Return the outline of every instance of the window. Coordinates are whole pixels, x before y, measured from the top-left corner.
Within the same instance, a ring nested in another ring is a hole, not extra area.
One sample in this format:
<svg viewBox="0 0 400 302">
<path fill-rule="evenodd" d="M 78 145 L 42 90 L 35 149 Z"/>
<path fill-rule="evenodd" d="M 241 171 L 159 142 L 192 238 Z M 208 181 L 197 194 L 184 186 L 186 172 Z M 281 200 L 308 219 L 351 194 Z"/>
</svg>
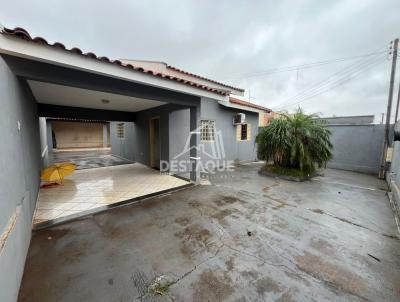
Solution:
<svg viewBox="0 0 400 302">
<path fill-rule="evenodd" d="M 211 120 L 201 120 L 200 135 L 201 142 L 202 141 L 214 141 L 215 139 L 215 121 Z"/>
<path fill-rule="evenodd" d="M 124 137 L 124 123 L 117 123 L 117 137 L 123 139 Z"/>
<path fill-rule="evenodd" d="M 250 141 L 251 139 L 251 125 L 247 123 L 243 124 L 241 124 L 236 126 L 236 135 L 237 141 Z"/>
<path fill-rule="evenodd" d="M 247 124 L 242 124 L 241 127 L 241 140 L 247 140 Z"/>
</svg>

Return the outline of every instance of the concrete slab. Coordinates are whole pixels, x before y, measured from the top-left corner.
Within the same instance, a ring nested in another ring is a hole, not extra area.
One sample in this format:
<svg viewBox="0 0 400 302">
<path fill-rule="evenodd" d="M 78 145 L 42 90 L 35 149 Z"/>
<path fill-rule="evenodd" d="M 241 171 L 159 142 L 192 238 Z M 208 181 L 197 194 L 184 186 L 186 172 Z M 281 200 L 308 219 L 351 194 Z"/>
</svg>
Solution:
<svg viewBox="0 0 400 302">
<path fill-rule="evenodd" d="M 331 170 L 327 170 L 324 177 L 301 183 L 296 183 L 257 175 L 259 165 L 237 166 L 234 172 L 217 174 L 210 178 L 211 185 L 194 187 L 165 196 L 151 199 L 139 204 L 128 206 L 34 233 L 30 248 L 18 301 L 321 301 L 400 301 L 400 244 L 394 220 L 383 184 L 371 176 Z M 159 295 L 147 289 L 157 276 L 164 276 L 171 282 L 166 293 Z"/>
</svg>

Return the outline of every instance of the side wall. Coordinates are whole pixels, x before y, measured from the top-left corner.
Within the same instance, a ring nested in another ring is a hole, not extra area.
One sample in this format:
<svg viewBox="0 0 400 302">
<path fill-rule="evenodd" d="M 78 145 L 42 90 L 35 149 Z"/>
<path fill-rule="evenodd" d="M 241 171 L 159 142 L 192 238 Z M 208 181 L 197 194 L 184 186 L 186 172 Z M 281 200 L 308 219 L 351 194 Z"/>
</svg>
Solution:
<svg viewBox="0 0 400 302">
<path fill-rule="evenodd" d="M 216 130 L 221 131 L 224 151 L 226 160 L 241 161 L 248 161 L 255 160 L 257 157 L 256 146 L 254 142 L 256 136 L 258 132 L 258 126 L 259 120 L 258 113 L 248 112 L 241 110 L 229 108 L 229 109 L 221 105 L 217 101 L 210 99 L 202 98 L 201 105 L 201 120 L 215 120 L 216 124 Z M 248 141 L 237 141 L 236 134 L 236 128 L 233 124 L 233 119 L 235 114 L 243 111 L 246 115 L 246 122 L 251 125 L 251 139 Z M 204 147 L 205 151 L 210 154 L 211 152 L 211 144 L 205 142 Z M 203 164 L 211 158 L 204 153 L 200 155 Z"/>
<path fill-rule="evenodd" d="M 42 168 L 43 168 L 47 167 L 49 163 L 48 154 L 49 152 L 47 144 L 48 143 L 47 136 L 47 129 L 46 120 L 44 117 L 40 117 L 39 120 L 40 143 L 40 148 Z"/>
<path fill-rule="evenodd" d="M 190 159 L 190 152 L 184 152 L 185 148 L 188 148 L 189 143 L 188 139 L 190 131 L 190 109 L 184 109 L 171 112 L 169 117 L 170 137 L 170 160 L 183 161 L 188 163 Z M 186 167 L 189 168 L 189 166 Z"/>
<path fill-rule="evenodd" d="M 0 244 L 0 301 L 9 302 L 17 300 L 18 291 L 31 236 L 31 224 L 37 198 L 41 165 L 39 123 L 36 104 L 27 85 L 19 80 L 13 75 L 1 57 L 0 60 L 0 100 L 1 104 L 0 117 L 0 127 L 2 143 L 0 149 L 0 197 L 0 238 L 4 238 Z"/>
<path fill-rule="evenodd" d="M 149 165 L 149 119 L 153 117 L 160 117 L 160 137 L 161 159 L 167 161 L 175 160 L 179 161 L 189 162 L 190 152 L 184 149 L 189 147 L 188 139 L 190 131 L 190 110 L 184 107 L 175 105 L 165 105 L 156 108 L 135 113 L 135 122 L 127 130 L 127 125 L 132 123 L 125 123 L 125 139 L 118 139 L 116 133 L 116 126 L 117 122 L 111 122 L 111 149 L 113 154 L 147 165 Z M 225 155 L 221 160 L 244 161 L 256 160 L 256 146 L 254 142 L 256 136 L 258 132 L 258 113 L 246 112 L 246 120 L 251 126 L 251 139 L 248 141 L 238 141 L 237 138 L 236 128 L 232 123 L 235 113 L 244 111 L 224 107 L 215 100 L 209 99 L 201 99 L 200 113 L 201 119 L 216 121 L 216 129 L 221 132 L 223 145 L 223 150 Z M 200 147 L 199 156 L 205 168 L 208 160 L 215 160 L 206 155 L 212 153 L 212 143 L 205 142 Z M 215 161 L 217 165 L 222 161 Z"/>
<path fill-rule="evenodd" d="M 136 137 L 135 128 L 135 124 L 132 122 L 110 122 L 110 130 L 111 150 L 112 154 L 135 162 L 135 150 L 137 142 Z M 117 123 L 124 123 L 124 128 L 125 138 L 117 138 Z"/>
<path fill-rule="evenodd" d="M 389 198 L 392 209 L 395 217 L 399 232 L 400 232 L 400 141 L 394 141 L 392 146 L 393 148 L 392 161 L 390 167 L 390 171 L 386 175 L 386 179 L 388 184 L 391 191 L 389 194 Z M 397 122 L 394 127 L 395 132 L 400 133 L 400 122 Z"/>
<path fill-rule="evenodd" d="M 134 113 L 135 115 L 135 123 L 125 123 L 125 138 L 123 139 L 117 138 L 116 131 L 116 126 L 118 122 L 110 122 L 110 131 L 111 149 L 112 153 L 118 156 L 147 165 L 151 164 L 149 155 L 150 149 L 150 142 L 149 131 L 150 119 L 156 117 L 160 117 L 160 156 L 161 160 L 169 161 L 170 157 L 170 148 L 174 143 L 170 141 L 170 114 L 178 110 L 182 109 L 182 107 L 175 105 L 164 105 L 159 107 Z M 186 127 L 190 127 L 188 123 Z M 178 135 L 174 135 L 176 138 Z"/>
<path fill-rule="evenodd" d="M 327 167 L 337 169 L 347 170 L 359 172 L 375 174 L 379 172 L 380 162 L 384 139 L 384 125 L 377 125 L 370 124 L 366 125 L 328 125 L 328 127 L 332 132 L 332 136 L 331 140 L 334 147 L 333 152 L 333 159 L 327 163 Z"/>
<path fill-rule="evenodd" d="M 53 139 L 52 122 L 50 120 L 46 120 L 47 139 L 47 142 L 48 152 L 52 152 L 53 150 Z"/>
</svg>

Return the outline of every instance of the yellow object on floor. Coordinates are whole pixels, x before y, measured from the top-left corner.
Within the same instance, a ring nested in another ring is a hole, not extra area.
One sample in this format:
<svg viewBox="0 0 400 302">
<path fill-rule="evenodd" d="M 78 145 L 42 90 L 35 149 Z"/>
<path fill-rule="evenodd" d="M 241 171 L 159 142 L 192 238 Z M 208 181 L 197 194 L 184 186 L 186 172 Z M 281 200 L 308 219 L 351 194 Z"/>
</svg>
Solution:
<svg viewBox="0 0 400 302">
<path fill-rule="evenodd" d="M 69 162 L 65 162 L 63 163 L 57 163 L 50 166 L 42 171 L 41 176 L 41 180 L 46 181 L 61 181 L 62 183 L 62 179 L 74 172 L 77 166 Z"/>
<path fill-rule="evenodd" d="M 169 175 L 163 174 L 144 165 L 136 163 L 121 165 L 111 166 L 88 169 L 77 170 L 63 181 L 63 185 L 51 187 L 51 189 L 40 188 L 34 219 L 34 224 L 78 214 L 78 213 L 98 208 L 154 193 L 175 188 L 188 184 L 189 182 L 179 178 Z"/>
</svg>

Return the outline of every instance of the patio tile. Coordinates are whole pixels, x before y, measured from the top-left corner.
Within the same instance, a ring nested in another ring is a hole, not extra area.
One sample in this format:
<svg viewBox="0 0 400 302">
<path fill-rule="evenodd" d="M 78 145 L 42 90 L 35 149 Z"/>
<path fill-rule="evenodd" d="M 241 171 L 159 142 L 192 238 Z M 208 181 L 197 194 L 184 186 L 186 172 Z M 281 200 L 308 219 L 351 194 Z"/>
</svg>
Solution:
<svg viewBox="0 0 400 302">
<path fill-rule="evenodd" d="M 84 211 L 89 209 L 93 207 L 94 204 L 92 203 L 75 203 L 73 207 L 69 210 L 82 211 Z"/>
<path fill-rule="evenodd" d="M 82 170 L 77 171 L 71 175 L 64 181 L 63 185 L 53 188 L 40 190 L 34 222 L 43 221 L 69 215 L 74 214 L 94 208 L 122 201 L 187 184 L 187 182 L 172 176 L 164 175 L 141 164 L 133 164 Z"/>
</svg>

